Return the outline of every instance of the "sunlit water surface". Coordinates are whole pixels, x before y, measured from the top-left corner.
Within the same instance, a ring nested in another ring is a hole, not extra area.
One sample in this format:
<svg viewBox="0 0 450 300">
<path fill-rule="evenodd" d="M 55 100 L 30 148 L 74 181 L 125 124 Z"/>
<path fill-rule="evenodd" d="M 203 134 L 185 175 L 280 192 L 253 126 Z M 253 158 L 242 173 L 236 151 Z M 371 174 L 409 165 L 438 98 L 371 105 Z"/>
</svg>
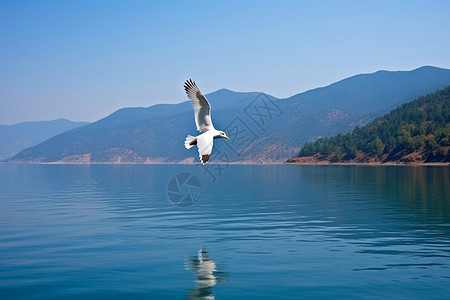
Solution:
<svg viewBox="0 0 450 300">
<path fill-rule="evenodd" d="M 270 166 L 227 166 L 213 177 L 200 166 L 181 165 L 4 165 L 0 166 L 0 299 L 9 299 L 315 299 L 450 299 L 450 173 L 448 167 Z M 187 173 L 200 181 L 201 188 L 180 187 L 180 195 L 192 193 L 194 205 L 181 207 L 173 204 L 168 197 L 168 186 L 174 175 Z"/>
</svg>

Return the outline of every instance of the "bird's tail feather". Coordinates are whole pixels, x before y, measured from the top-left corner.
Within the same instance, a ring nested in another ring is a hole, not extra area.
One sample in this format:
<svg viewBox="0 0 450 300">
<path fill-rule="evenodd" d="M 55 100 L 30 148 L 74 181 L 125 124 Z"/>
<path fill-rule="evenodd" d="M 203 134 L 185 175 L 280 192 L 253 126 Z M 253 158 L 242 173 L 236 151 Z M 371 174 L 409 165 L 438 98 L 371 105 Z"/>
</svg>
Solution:
<svg viewBox="0 0 450 300">
<path fill-rule="evenodd" d="M 195 139 L 198 139 L 194 136 L 188 135 L 185 140 L 184 144 L 186 148 L 186 149 L 190 149 L 191 148 L 197 144 L 197 140 Z"/>
</svg>

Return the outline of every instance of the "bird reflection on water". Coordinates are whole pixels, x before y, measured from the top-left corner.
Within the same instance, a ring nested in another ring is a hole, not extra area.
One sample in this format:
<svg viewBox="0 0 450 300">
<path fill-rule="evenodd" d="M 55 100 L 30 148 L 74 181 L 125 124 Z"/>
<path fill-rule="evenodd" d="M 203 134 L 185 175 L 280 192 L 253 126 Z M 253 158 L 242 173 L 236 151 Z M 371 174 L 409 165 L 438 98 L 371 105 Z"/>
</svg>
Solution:
<svg viewBox="0 0 450 300">
<path fill-rule="evenodd" d="M 217 266 L 215 262 L 209 257 L 207 251 L 200 249 L 196 256 L 191 257 L 186 263 L 186 268 L 193 271 L 195 279 L 196 287 L 194 290 L 190 290 L 187 296 L 187 299 L 194 299 L 211 300 L 215 299 L 214 295 L 211 289 L 215 285 L 220 282 L 225 282 L 227 279 L 227 274 L 217 270 Z"/>
</svg>

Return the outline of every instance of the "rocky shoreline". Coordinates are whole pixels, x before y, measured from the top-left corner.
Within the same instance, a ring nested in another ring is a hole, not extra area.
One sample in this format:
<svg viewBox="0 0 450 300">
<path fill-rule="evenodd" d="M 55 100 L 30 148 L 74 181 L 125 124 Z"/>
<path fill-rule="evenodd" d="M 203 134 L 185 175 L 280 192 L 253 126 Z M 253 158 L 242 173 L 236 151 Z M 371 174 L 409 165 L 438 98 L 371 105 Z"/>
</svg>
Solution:
<svg viewBox="0 0 450 300">
<path fill-rule="evenodd" d="M 320 159 L 315 156 L 310 156 L 308 157 L 294 157 L 289 159 L 285 164 L 298 165 L 333 165 L 356 166 L 446 166 L 450 166 L 450 162 L 435 162 L 413 161 L 394 161 L 384 162 L 378 161 L 372 160 L 374 161 L 360 162 L 353 161 L 343 162 L 333 162 L 329 160 L 324 159 Z"/>
</svg>

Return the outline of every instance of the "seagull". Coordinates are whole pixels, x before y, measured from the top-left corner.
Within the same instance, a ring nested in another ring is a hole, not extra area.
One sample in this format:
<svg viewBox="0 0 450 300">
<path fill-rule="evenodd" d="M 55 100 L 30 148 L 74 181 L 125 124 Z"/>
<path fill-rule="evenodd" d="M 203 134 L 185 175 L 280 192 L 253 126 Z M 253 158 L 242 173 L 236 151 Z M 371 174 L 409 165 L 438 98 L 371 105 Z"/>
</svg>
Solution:
<svg viewBox="0 0 450 300">
<path fill-rule="evenodd" d="M 212 123 L 211 116 L 211 108 L 208 101 L 197 87 L 195 82 L 190 79 L 184 83 L 184 88 L 189 99 L 194 109 L 195 122 L 197 129 L 201 134 L 197 136 L 188 135 L 184 143 L 186 148 L 189 149 L 196 145 L 197 145 L 200 159 L 203 165 L 209 160 L 213 146 L 213 140 L 216 138 L 225 138 L 229 140 L 229 137 L 222 131 L 215 129 Z"/>
</svg>

